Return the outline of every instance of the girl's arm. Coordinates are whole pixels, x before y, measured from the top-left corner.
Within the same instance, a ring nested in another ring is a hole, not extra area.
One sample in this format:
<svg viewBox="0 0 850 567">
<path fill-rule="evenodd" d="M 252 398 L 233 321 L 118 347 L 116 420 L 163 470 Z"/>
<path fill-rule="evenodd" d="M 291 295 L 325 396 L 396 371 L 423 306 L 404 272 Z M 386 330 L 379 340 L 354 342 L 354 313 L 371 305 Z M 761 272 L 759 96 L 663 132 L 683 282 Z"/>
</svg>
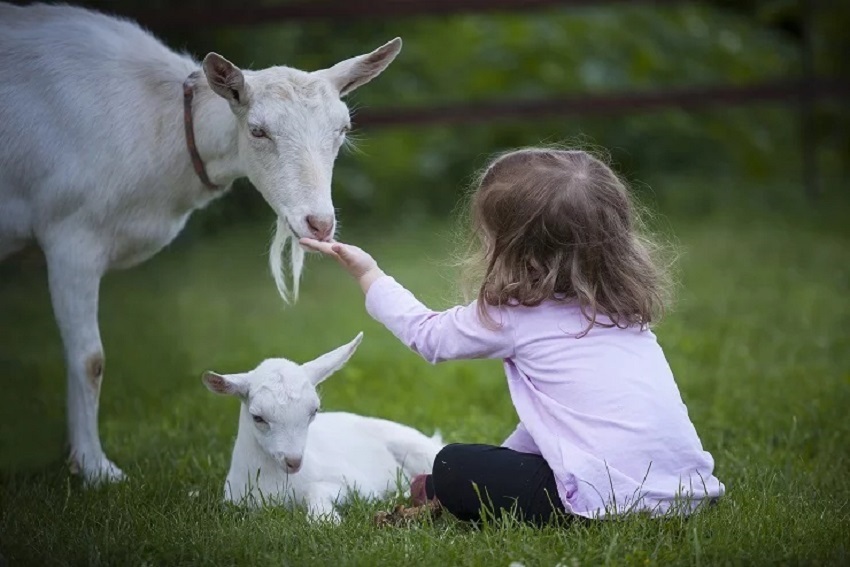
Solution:
<svg viewBox="0 0 850 567">
<path fill-rule="evenodd" d="M 506 311 L 491 310 L 490 314 L 497 326 L 492 329 L 486 327 L 480 320 L 476 303 L 465 306 L 457 306 L 442 312 L 435 312 L 422 304 L 406 289 L 389 276 L 383 275 L 372 283 L 366 294 L 366 308 L 370 315 L 385 326 L 400 340 L 415 352 L 432 363 L 456 359 L 487 358 L 507 358 L 513 356 L 513 342 L 512 331 Z"/>
<path fill-rule="evenodd" d="M 508 310 L 489 309 L 489 314 L 496 324 L 492 329 L 482 323 L 479 317 L 476 303 L 466 306 L 458 306 L 442 312 L 436 312 L 427 308 L 392 278 L 384 274 L 372 257 L 357 247 L 336 243 L 325 243 L 302 238 L 302 244 L 310 248 L 335 257 L 359 283 L 366 296 L 366 308 L 370 315 L 385 326 L 406 345 L 431 363 L 455 359 L 482 358 L 506 358 L 514 355 L 513 331 Z"/>
</svg>

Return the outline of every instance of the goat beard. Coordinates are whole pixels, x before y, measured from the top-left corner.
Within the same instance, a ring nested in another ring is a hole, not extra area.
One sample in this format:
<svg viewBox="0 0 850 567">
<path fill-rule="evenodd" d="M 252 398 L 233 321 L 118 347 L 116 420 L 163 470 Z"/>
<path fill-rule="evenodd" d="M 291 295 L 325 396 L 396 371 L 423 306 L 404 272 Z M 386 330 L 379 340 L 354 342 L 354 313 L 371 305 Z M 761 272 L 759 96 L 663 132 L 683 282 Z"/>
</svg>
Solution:
<svg viewBox="0 0 850 567">
<path fill-rule="evenodd" d="M 279 294 L 285 303 L 293 303 L 298 300 L 300 280 L 303 267 L 305 252 L 287 223 L 284 219 L 278 217 L 275 233 L 271 244 L 269 256 L 269 266 Z M 284 262 L 288 255 L 291 271 L 290 275 L 291 285 L 288 283 L 284 267 Z"/>
</svg>

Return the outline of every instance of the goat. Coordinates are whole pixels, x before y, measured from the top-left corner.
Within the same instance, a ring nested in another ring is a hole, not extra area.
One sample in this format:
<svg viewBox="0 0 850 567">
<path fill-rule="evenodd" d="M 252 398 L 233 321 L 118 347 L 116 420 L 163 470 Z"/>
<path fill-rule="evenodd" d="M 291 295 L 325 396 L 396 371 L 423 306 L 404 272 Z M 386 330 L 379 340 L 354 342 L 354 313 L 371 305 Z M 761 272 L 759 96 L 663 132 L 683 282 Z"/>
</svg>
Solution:
<svg viewBox="0 0 850 567">
<path fill-rule="evenodd" d="M 241 400 L 238 430 L 224 492 L 225 501 L 250 506 L 273 503 L 290 506 L 304 504 L 311 518 L 336 520 L 340 517 L 334 507 L 354 492 L 365 498 L 380 498 L 390 494 L 399 479 L 399 471 L 409 479 L 418 474 L 430 473 L 436 456 L 443 445 L 438 433 L 432 439 L 410 427 L 390 421 L 341 412 L 320 413 L 316 386 L 342 367 L 352 356 L 362 339 L 362 332 L 349 343 L 306 363 L 300 365 L 283 358 L 266 360 L 249 373 L 223 375 L 207 370 L 201 380 L 214 393 L 236 396 Z"/>
<path fill-rule="evenodd" d="M 371 52 L 312 73 L 279 65 L 258 71 L 242 70 L 218 54 L 210 52 L 201 63 L 173 51 L 133 22 L 72 6 L 37 4 L 21 7 L 0 2 L 0 188 L 0 261 L 35 240 L 44 252 L 54 313 L 63 342 L 67 373 L 68 424 L 72 466 L 89 482 L 123 479 L 123 472 L 104 455 L 98 430 L 98 407 L 105 360 L 97 318 L 100 279 L 109 270 L 133 266 L 153 256 L 180 233 L 191 213 L 224 194 L 238 177 L 247 177 L 278 216 L 269 262 L 277 287 L 284 299 L 296 298 L 304 251 L 295 241 L 305 235 L 329 241 L 336 230 L 331 194 L 332 165 L 350 127 L 349 111 L 340 98 L 379 75 L 402 49 L 399 37 Z M 291 291 L 282 272 L 282 258 L 288 242 L 291 256 Z"/>
</svg>

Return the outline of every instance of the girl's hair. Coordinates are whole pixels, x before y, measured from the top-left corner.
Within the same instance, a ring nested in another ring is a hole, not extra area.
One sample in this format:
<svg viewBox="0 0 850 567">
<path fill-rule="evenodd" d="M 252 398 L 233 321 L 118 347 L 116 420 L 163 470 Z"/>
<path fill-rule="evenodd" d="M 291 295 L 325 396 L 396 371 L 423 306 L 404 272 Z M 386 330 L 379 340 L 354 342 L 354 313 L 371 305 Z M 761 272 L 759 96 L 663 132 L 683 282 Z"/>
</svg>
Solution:
<svg viewBox="0 0 850 567">
<path fill-rule="evenodd" d="M 471 230 L 470 252 L 465 263 L 474 271 L 480 286 L 477 293 L 480 318 L 490 327 L 496 324 L 487 312 L 487 306 L 515 305 L 536 306 L 546 300 L 577 302 L 588 323 L 581 337 L 595 325 L 614 327 L 645 326 L 661 317 L 668 298 L 669 279 L 665 269 L 652 258 L 657 248 L 643 233 L 643 223 L 625 185 L 604 162 L 584 151 L 531 148 L 508 152 L 493 159 L 479 176 L 469 203 Z M 611 322 L 596 320 L 602 314 Z"/>
</svg>

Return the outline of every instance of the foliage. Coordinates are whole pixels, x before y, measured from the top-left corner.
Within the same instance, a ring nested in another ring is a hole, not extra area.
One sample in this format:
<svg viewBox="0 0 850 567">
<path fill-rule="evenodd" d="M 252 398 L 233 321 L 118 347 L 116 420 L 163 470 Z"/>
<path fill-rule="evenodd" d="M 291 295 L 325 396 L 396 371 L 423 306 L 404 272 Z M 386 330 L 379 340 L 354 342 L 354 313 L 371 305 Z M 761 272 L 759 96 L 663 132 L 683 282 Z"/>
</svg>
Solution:
<svg viewBox="0 0 850 567">
<path fill-rule="evenodd" d="M 370 516 L 383 505 L 361 502 L 350 508 L 339 528 L 309 526 L 303 514 L 277 509 L 248 512 L 221 505 L 220 497 L 236 427 L 237 402 L 208 393 L 198 380 L 202 370 L 241 371 L 275 354 L 304 361 L 365 331 L 365 342 L 348 367 L 323 385 L 324 407 L 387 417 L 430 431 L 439 427 L 450 441 L 499 443 L 517 423 L 498 361 L 476 361 L 426 365 L 365 314 L 360 293 L 330 261 L 309 261 L 301 302 L 284 310 L 267 273 L 262 247 L 269 234 L 251 226 L 170 248 L 143 266 L 105 278 L 102 293 L 101 320 L 108 362 L 102 403 L 102 434 L 108 453 L 132 476 L 129 483 L 86 492 L 68 475 L 63 462 L 64 380 L 61 345 L 51 317 L 43 269 L 29 270 L 10 278 L 0 270 L 0 321 L 0 351 L 0 553 L 13 564 L 62 564 L 507 565 L 515 560 L 525 565 L 846 564 L 848 551 L 848 405 L 850 401 L 850 337 L 847 333 L 850 253 L 848 225 L 825 223 L 818 212 L 809 220 L 748 212 L 743 223 L 728 217 L 674 217 L 671 224 L 681 247 L 681 292 L 677 308 L 657 330 L 692 418 L 729 492 L 720 505 L 688 520 L 653 521 L 642 518 L 537 531 L 507 522 L 474 530 L 446 518 L 407 529 L 373 528 Z M 374 253 L 385 268 L 432 306 L 445 306 L 453 293 L 445 263 L 448 228 L 441 224 L 411 228 L 355 226 L 348 235 Z M 693 195 L 714 193 L 692 185 L 680 189 Z"/>
<path fill-rule="evenodd" d="M 203 34 L 190 44 L 202 51 L 210 44 L 242 65 L 258 67 L 282 63 L 313 70 L 371 49 L 397 35 L 406 41 L 401 55 L 385 74 L 351 96 L 356 109 L 513 99 L 531 100 L 583 93 L 600 93 L 720 84 L 743 84 L 797 75 L 799 64 L 796 44 L 786 34 L 755 24 L 752 18 L 703 5 L 664 7 L 617 5 L 596 8 L 568 9 L 371 22 L 275 24 L 246 31 L 232 30 Z M 744 176 L 763 179 L 795 173 L 798 160 L 796 113 L 781 106 L 763 105 L 750 108 L 713 108 L 698 112 L 672 110 L 616 116 L 565 116 L 533 121 L 499 121 L 471 126 L 367 129 L 357 134 L 359 151 L 341 157 L 335 175 L 336 204 L 357 215 L 395 216 L 399 211 L 443 214 L 452 208 L 471 173 L 494 151 L 521 145 L 579 140 L 608 147 L 623 173 L 644 178 L 657 172 Z"/>
</svg>

